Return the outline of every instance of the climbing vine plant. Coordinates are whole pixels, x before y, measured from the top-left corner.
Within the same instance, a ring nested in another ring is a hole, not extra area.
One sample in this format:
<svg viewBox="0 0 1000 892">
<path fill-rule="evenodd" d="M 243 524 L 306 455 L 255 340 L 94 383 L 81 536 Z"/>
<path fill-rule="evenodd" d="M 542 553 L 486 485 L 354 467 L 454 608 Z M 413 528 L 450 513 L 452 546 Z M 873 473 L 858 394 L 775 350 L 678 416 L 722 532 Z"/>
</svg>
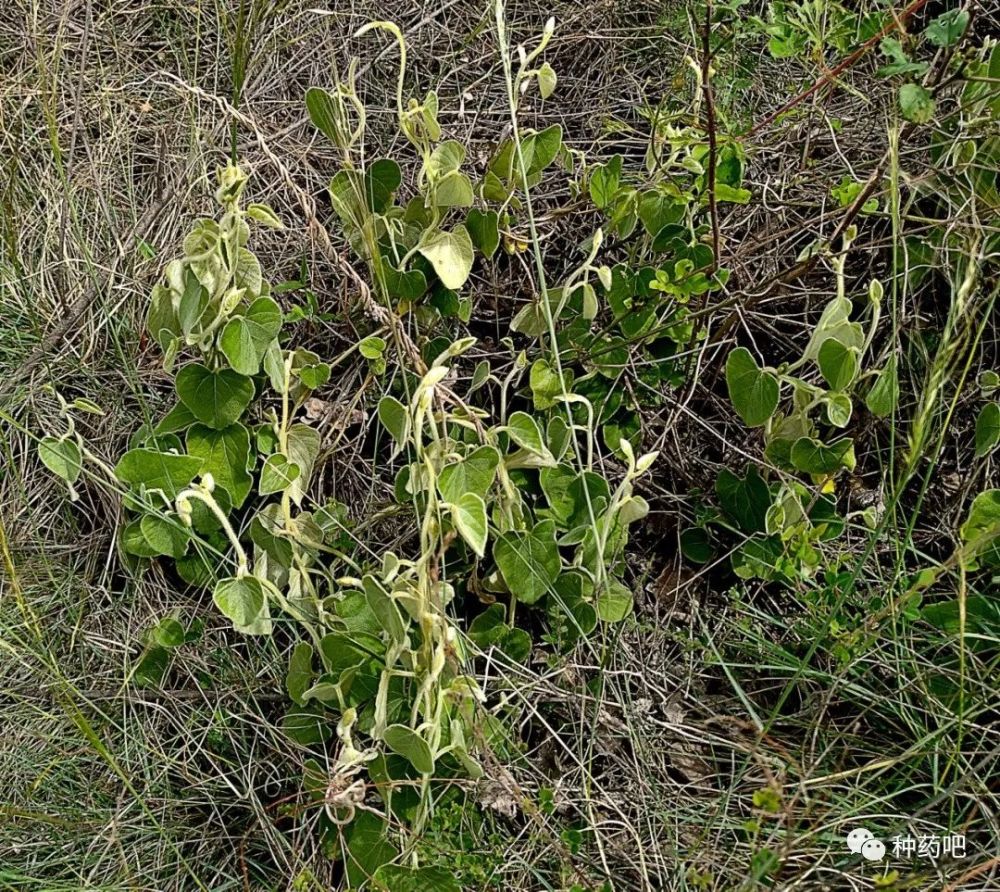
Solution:
<svg viewBox="0 0 1000 892">
<path fill-rule="evenodd" d="M 250 246 L 254 227 L 283 227 L 270 206 L 246 201 L 247 175 L 235 163 L 218 170 L 217 216 L 198 220 L 152 290 L 146 325 L 173 380 L 176 403 L 159 421 L 139 428 L 114 467 L 102 466 L 125 491 L 120 550 L 129 561 L 165 563 L 189 586 L 210 590 L 215 605 L 242 635 L 292 635 L 286 685 L 291 702 L 283 728 L 299 745 L 330 748 L 327 764 L 308 760 L 304 788 L 321 812 L 320 827 L 332 856 L 345 840 L 348 879 L 389 884 L 398 850 L 388 829 L 394 817 L 418 834 L 432 813 L 436 785 L 482 775 L 484 693 L 471 671 L 476 653 L 494 648 L 513 661 L 527 660 L 535 643 L 518 618 L 528 609 L 546 622 L 545 642 L 566 649 L 603 622 L 621 622 L 633 609 L 623 558 L 629 527 L 650 510 L 634 487 L 657 455 L 636 456 L 629 438 L 614 442 L 622 463 L 612 475 L 600 470 L 594 406 L 560 369 L 560 340 L 545 339 L 569 320 L 581 334 L 597 317 L 595 285 L 612 288 L 612 272 L 597 261 L 604 237 L 596 231 L 579 266 L 516 314 L 511 331 L 529 340 L 502 381 L 482 359 L 461 394 L 453 371 L 474 350 L 477 339 L 452 332 L 473 313 L 473 266 L 491 261 L 502 243 L 509 254 L 523 250 L 528 194 L 564 150 L 559 125 L 505 139 L 477 183 L 464 168 L 467 148 L 442 134 L 436 93 L 405 99 L 406 45 L 396 25 L 379 21 L 360 30 L 387 32 L 399 46 L 398 127 L 416 157 L 367 159 L 363 151 L 367 113 L 356 92 L 356 60 L 331 89 L 310 88 L 305 99 L 311 122 L 339 149 L 340 164 L 328 186 L 336 225 L 360 265 L 367 310 L 381 325 L 344 354 L 328 359 L 301 347 Z M 395 473 L 395 499 L 412 512 L 415 533 L 401 553 L 355 550 L 346 506 L 317 496 L 314 477 L 325 457 L 319 431 L 305 421 L 304 404 L 329 381 L 333 367 L 360 352 L 381 387 L 376 414 Z M 64 434 L 43 439 L 40 457 L 72 486 L 91 456 L 72 419 L 85 406 L 63 404 Z M 553 32 L 550 21 L 532 50 L 520 49 L 514 96 L 534 85 L 544 99 L 556 88 L 556 72 L 538 60 Z M 135 678 L 157 683 L 169 652 L 187 638 L 175 618 L 156 627 Z M 382 803 L 365 801 L 370 781 Z"/>
</svg>

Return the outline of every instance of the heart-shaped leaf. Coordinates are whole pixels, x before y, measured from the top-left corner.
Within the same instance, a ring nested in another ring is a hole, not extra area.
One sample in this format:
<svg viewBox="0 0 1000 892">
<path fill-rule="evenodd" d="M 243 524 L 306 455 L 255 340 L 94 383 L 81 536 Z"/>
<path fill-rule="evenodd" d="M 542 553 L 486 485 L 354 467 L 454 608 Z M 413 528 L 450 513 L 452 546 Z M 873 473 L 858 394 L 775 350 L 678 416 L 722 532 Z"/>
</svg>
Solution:
<svg viewBox="0 0 1000 892">
<path fill-rule="evenodd" d="M 557 76 L 555 71 L 549 63 L 545 62 L 539 69 L 537 75 L 539 90 L 542 99 L 547 99 L 554 93 L 557 83 Z"/>
<path fill-rule="evenodd" d="M 745 347 L 738 347 L 729 354 L 726 366 L 726 377 L 730 398 L 736 411 L 748 426 L 753 427 L 762 425 L 771 418 L 777 407 L 779 396 L 779 384 L 775 376 L 759 367 L 750 352 Z"/>
<path fill-rule="evenodd" d="M 140 521 L 140 529 L 144 538 L 152 551 L 157 555 L 168 556 L 176 559 L 181 557 L 185 554 L 191 536 L 176 516 L 168 517 L 150 514 L 145 514 Z"/>
<path fill-rule="evenodd" d="M 53 473 L 68 483 L 73 485 L 79 477 L 82 469 L 82 455 L 79 446 L 73 440 L 45 437 L 40 442 L 38 446 L 39 457 L 45 466 Z"/>
<path fill-rule="evenodd" d="M 456 502 L 451 503 L 451 516 L 456 528 L 462 537 L 479 557 L 484 557 L 488 533 L 487 515 L 485 503 L 482 497 L 476 493 L 467 492 L 462 494 Z"/>
<path fill-rule="evenodd" d="M 307 111 L 312 122 L 322 133 L 336 145 L 341 145 L 347 135 L 342 133 L 339 124 L 339 117 L 335 101 L 325 89 L 313 87 L 306 91 L 305 100 Z"/>
<path fill-rule="evenodd" d="M 472 240 L 465 226 L 460 224 L 451 231 L 440 230 L 423 243 L 419 251 L 430 263 L 441 282 L 448 288 L 456 290 L 464 285 L 472 268 L 474 257 Z"/>
<path fill-rule="evenodd" d="M 551 520 L 543 520 L 536 524 L 530 532 L 508 532 L 499 537 L 493 546 L 493 554 L 507 587 L 516 598 L 526 604 L 532 604 L 541 599 L 559 575 L 561 564 L 555 537 L 555 523 Z"/>
<path fill-rule="evenodd" d="M 808 437 L 801 437 L 792 444 L 790 455 L 793 466 L 800 471 L 816 475 L 825 475 L 832 474 L 842 468 L 853 470 L 855 462 L 853 439 L 843 438 L 828 445 L 817 439 Z"/>
<path fill-rule="evenodd" d="M 292 501 L 297 505 L 301 505 L 312 474 L 314 464 L 318 456 L 321 444 L 321 437 L 318 431 L 301 422 L 290 427 L 287 436 L 287 456 L 290 462 L 299 467 L 299 474 L 288 484 L 288 493 Z"/>
<path fill-rule="evenodd" d="M 824 341 L 819 350 L 817 360 L 821 373 L 831 389 L 838 391 L 845 391 L 855 379 L 858 369 L 858 357 L 857 352 L 854 348 L 846 346 L 834 338 L 829 338 Z"/>
<path fill-rule="evenodd" d="M 286 690 L 293 702 L 302 706 L 305 702 L 304 693 L 311 686 L 313 675 L 312 661 L 313 655 L 313 647 L 307 642 L 298 642 L 295 646 L 289 659 L 289 665 L 285 682 Z"/>
<path fill-rule="evenodd" d="M 396 442 L 400 448 L 406 444 L 409 436 L 410 424 L 409 414 L 405 406 L 398 400 L 390 396 L 384 396 L 378 403 L 378 415 L 380 421 Z"/>
<path fill-rule="evenodd" d="M 880 417 L 886 417 L 892 414 L 898 402 L 899 390 L 896 356 L 892 355 L 872 386 L 866 398 L 866 405 L 873 414 Z"/>
<path fill-rule="evenodd" d="M 392 204 L 393 196 L 401 184 L 402 179 L 401 170 L 398 164 L 390 159 L 378 159 L 370 165 L 365 174 L 364 182 L 365 194 L 369 209 L 375 213 L 384 214 Z"/>
<path fill-rule="evenodd" d="M 519 411 L 513 413 L 508 420 L 507 430 L 512 440 L 521 447 L 537 454 L 544 454 L 548 451 L 544 444 L 541 432 L 536 421 L 531 416 L 524 412 Z"/>
<path fill-rule="evenodd" d="M 281 310 L 272 298 L 262 297 L 254 301 L 247 309 L 244 315 L 235 316 L 228 321 L 219 340 L 219 346 L 233 370 L 243 375 L 255 375 L 260 369 L 261 362 L 269 346 L 280 330 L 282 321 Z"/>
<path fill-rule="evenodd" d="M 189 484 L 202 468 L 203 460 L 196 457 L 166 453 L 144 448 L 126 451 L 115 467 L 115 476 L 124 483 L 137 488 L 142 484 L 148 489 L 162 490 L 169 499 L 175 498 L 178 492 Z"/>
<path fill-rule="evenodd" d="M 261 613 L 264 607 L 264 590 L 259 580 L 251 576 L 246 576 L 241 578 L 231 577 L 220 580 L 213 591 L 213 599 L 218 609 L 238 627 L 245 627 L 251 625 Z"/>
<path fill-rule="evenodd" d="M 222 429 L 236 422 L 243 414 L 253 397 L 254 387 L 251 379 L 231 369 L 224 369 L 214 372 L 201 363 L 196 363 L 185 366 L 178 373 L 175 384 L 179 398 L 198 420 L 214 429 Z"/>
<path fill-rule="evenodd" d="M 495 253 L 499 245 L 499 217 L 495 211 L 489 210 L 484 212 L 472 207 L 468 213 L 466 219 L 466 226 L 475 248 L 487 258 L 491 258 Z"/>
<path fill-rule="evenodd" d="M 918 124 L 928 123 L 934 117 L 935 107 L 935 101 L 931 93 L 922 85 L 915 83 L 906 83 L 900 87 L 898 96 L 900 109 L 904 118 L 909 121 Z"/>
<path fill-rule="evenodd" d="M 250 455 L 250 435 L 246 427 L 237 423 L 217 431 L 198 423 L 188 430 L 186 441 L 187 453 L 201 459 L 203 463 L 200 474 L 211 473 L 216 483 L 229 493 L 234 507 L 240 507 L 249 493 L 253 482 L 247 468 Z"/>
<path fill-rule="evenodd" d="M 434 194 L 434 205 L 442 208 L 457 207 L 469 207 L 473 204 L 474 198 L 472 184 L 467 175 L 459 171 L 452 171 L 447 174 L 437 183 Z"/>
<path fill-rule="evenodd" d="M 383 740 L 389 748 L 399 755 L 407 759 L 421 774 L 431 774 L 434 770 L 434 757 L 429 745 L 418 733 L 409 727 L 401 724 L 395 724 L 386 728 L 383 736 Z"/>
<path fill-rule="evenodd" d="M 458 462 L 448 465 L 442 469 L 438 481 L 439 490 L 445 501 L 454 504 L 466 493 L 475 493 L 484 499 L 493 483 L 500 458 L 498 451 L 493 446 L 481 446 Z"/>
<path fill-rule="evenodd" d="M 624 585 L 616 580 L 609 579 L 602 590 L 596 594 L 596 605 L 597 613 L 601 620 L 605 622 L 614 623 L 622 621 L 632 612 L 634 600 L 632 592 Z"/>
<path fill-rule="evenodd" d="M 298 465 L 288 460 L 285 455 L 279 453 L 269 456 L 264 463 L 261 472 L 259 490 L 262 495 L 267 495 L 283 491 L 299 478 L 301 471 Z"/>
<path fill-rule="evenodd" d="M 990 402 L 983 407 L 978 416 L 975 428 L 975 453 L 977 457 L 983 457 L 993 450 L 1000 441 L 1000 403 Z"/>
</svg>

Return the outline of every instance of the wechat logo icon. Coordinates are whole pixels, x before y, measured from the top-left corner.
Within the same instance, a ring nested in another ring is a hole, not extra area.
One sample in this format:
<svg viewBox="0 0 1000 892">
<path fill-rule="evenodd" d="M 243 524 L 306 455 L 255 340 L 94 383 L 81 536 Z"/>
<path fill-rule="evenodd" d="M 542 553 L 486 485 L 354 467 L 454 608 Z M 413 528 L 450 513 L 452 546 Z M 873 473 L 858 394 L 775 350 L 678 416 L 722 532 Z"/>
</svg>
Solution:
<svg viewBox="0 0 1000 892">
<path fill-rule="evenodd" d="M 847 846 L 853 854 L 859 854 L 867 860 L 872 861 L 881 861 L 886 853 L 885 844 L 880 840 L 875 838 L 872 832 L 864 828 L 856 828 L 847 833 Z"/>
</svg>

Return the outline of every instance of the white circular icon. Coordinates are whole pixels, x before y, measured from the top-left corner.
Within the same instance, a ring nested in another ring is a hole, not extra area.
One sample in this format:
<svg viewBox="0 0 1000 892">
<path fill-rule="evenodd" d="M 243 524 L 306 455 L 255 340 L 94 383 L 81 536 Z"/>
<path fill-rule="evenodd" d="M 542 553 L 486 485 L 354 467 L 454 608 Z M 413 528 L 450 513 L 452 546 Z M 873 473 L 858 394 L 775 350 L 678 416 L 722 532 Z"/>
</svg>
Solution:
<svg viewBox="0 0 1000 892">
<path fill-rule="evenodd" d="M 873 833 L 865 828 L 855 828 L 848 833 L 847 838 L 847 843 L 851 852 L 855 854 L 861 854 L 863 845 L 868 841 L 873 839 Z"/>
<path fill-rule="evenodd" d="M 863 857 L 870 861 L 879 861 L 883 859 L 886 853 L 886 849 L 884 843 L 880 840 L 872 838 L 867 840 L 862 844 L 860 852 Z"/>
</svg>

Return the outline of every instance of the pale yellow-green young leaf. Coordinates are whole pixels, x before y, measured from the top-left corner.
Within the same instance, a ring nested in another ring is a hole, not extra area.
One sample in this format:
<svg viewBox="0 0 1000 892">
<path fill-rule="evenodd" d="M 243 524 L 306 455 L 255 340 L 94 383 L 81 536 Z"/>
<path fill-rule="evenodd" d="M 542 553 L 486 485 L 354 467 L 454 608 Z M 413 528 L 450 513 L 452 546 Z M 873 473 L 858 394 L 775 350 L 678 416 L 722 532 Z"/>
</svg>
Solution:
<svg viewBox="0 0 1000 892">
<path fill-rule="evenodd" d="M 451 516 L 457 530 L 466 542 L 479 557 L 484 557 L 488 534 L 487 515 L 485 503 L 482 497 L 472 492 L 466 492 L 461 495 L 451 507 Z"/>
<path fill-rule="evenodd" d="M 420 248 L 420 252 L 431 264 L 438 277 L 446 288 L 455 290 L 461 288 L 467 280 L 472 268 L 474 256 L 471 238 L 464 225 L 460 224 L 451 231 L 440 230 L 428 239 Z"/>
<path fill-rule="evenodd" d="M 545 62 L 540 68 L 537 75 L 540 95 L 543 99 L 547 99 L 554 93 L 557 83 L 557 74 L 549 63 Z"/>
</svg>

